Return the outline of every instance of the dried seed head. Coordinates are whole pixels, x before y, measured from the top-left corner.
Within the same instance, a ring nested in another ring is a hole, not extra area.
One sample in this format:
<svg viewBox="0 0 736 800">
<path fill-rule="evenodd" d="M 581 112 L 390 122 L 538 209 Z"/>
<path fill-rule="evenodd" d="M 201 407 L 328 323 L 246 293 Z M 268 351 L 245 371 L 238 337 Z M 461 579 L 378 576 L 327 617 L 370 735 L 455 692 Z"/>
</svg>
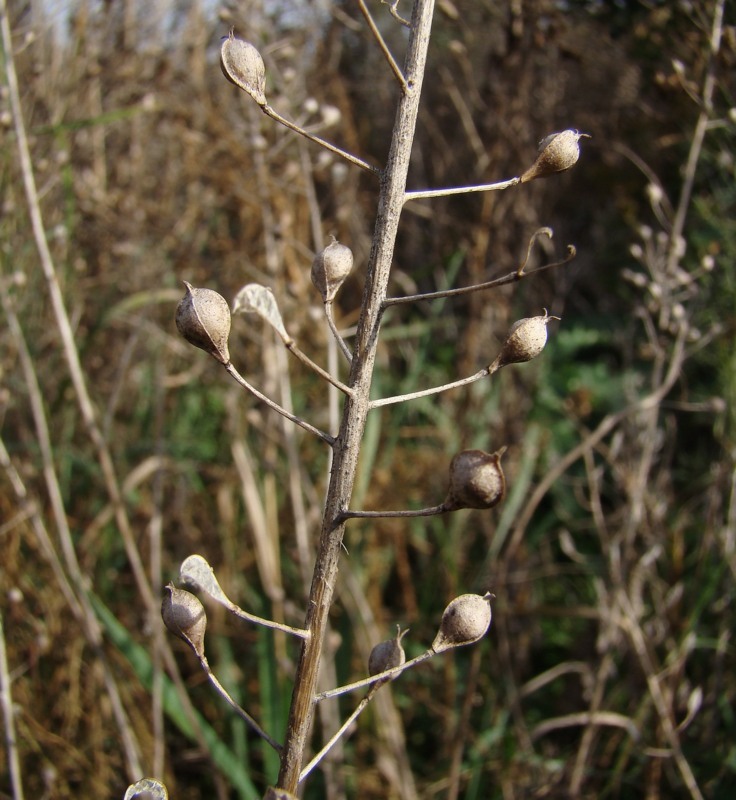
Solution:
<svg viewBox="0 0 736 800">
<path fill-rule="evenodd" d="M 331 243 L 315 256 L 311 269 L 311 278 L 314 285 L 322 295 L 323 302 L 327 303 L 332 301 L 340 287 L 353 268 L 353 255 L 351 249 L 332 238 Z"/>
<path fill-rule="evenodd" d="M 397 624 L 397 633 L 394 638 L 380 642 L 372 650 L 369 657 L 368 666 L 369 674 L 372 676 L 393 668 L 403 665 L 407 659 L 403 648 L 400 642 L 409 629 L 402 631 Z"/>
<path fill-rule="evenodd" d="M 445 505 L 449 511 L 462 508 L 485 509 L 491 508 L 502 500 L 505 494 L 506 485 L 504 473 L 500 461 L 507 448 L 503 447 L 491 455 L 481 450 L 466 450 L 455 455 L 450 464 L 450 485 Z"/>
<path fill-rule="evenodd" d="M 431 648 L 435 653 L 451 648 L 473 643 L 482 638 L 490 627 L 492 615 L 490 601 L 494 597 L 489 592 L 484 595 L 465 594 L 456 598 L 448 605 L 443 614 L 439 630 L 435 638 Z"/>
<path fill-rule="evenodd" d="M 258 50 L 251 44 L 241 39 L 235 37 L 232 31 L 224 40 L 221 49 L 220 67 L 223 73 L 228 80 L 246 92 L 261 106 L 265 106 L 267 102 L 265 94 L 265 68 L 263 60 Z"/>
<path fill-rule="evenodd" d="M 226 300 L 214 290 L 193 288 L 189 283 L 185 281 L 187 292 L 178 305 L 176 313 L 176 325 L 181 335 L 193 345 L 206 351 L 226 366 L 230 361 L 228 343 L 231 321 L 230 309 Z"/>
<path fill-rule="evenodd" d="M 521 175 L 521 183 L 526 182 L 570 169 L 578 160 L 580 153 L 579 138 L 592 138 L 587 134 L 581 133 L 576 130 L 566 130 L 561 132 L 551 134 L 543 139 L 539 145 L 539 153 L 533 165 Z"/>
<path fill-rule="evenodd" d="M 163 621 L 169 630 L 188 644 L 200 659 L 204 658 L 204 638 L 206 627 L 206 616 L 204 607 L 196 596 L 186 591 L 178 589 L 170 582 L 164 589 L 164 595 L 161 611 Z"/>
<path fill-rule="evenodd" d="M 508 364 L 526 362 L 538 356 L 544 348 L 547 340 L 547 325 L 552 320 L 559 320 L 559 317 L 548 315 L 546 308 L 544 316 L 538 316 L 519 320 L 513 324 L 499 354 L 489 368 L 493 372 Z"/>
</svg>

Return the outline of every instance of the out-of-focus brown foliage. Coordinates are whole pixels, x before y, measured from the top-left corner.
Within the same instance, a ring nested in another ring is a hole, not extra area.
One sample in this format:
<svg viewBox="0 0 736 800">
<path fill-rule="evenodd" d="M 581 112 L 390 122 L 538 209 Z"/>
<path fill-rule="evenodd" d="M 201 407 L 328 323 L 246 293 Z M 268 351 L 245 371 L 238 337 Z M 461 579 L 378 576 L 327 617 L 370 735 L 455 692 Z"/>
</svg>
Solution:
<svg viewBox="0 0 736 800">
<path fill-rule="evenodd" d="M 277 127 L 222 77 L 216 61 L 219 39 L 229 28 L 257 44 L 266 61 L 268 101 L 281 112 L 376 164 L 387 152 L 397 89 L 354 4 L 238 3 L 215 14 L 196 1 L 157 12 L 144 3 L 80 3 L 55 27 L 23 2 L 9 3 L 15 58 L 43 216 L 83 367 L 155 593 L 190 552 L 205 552 L 223 582 L 266 613 L 299 625 L 304 583 L 294 518 L 313 536 L 318 524 L 327 458 L 318 444 L 298 436 L 302 510 L 288 490 L 290 441 L 281 422 L 230 386 L 220 369 L 176 337 L 173 312 L 185 280 L 230 296 L 249 280 L 272 286 L 290 334 L 323 364 L 327 334 L 308 274 L 313 254 L 332 233 L 356 253 L 356 272 L 337 296 L 342 326 L 356 323 L 378 183 Z M 353 526 L 335 629 L 343 639 L 335 664 L 345 678 L 361 670 L 367 632 L 408 621 L 417 642 L 430 638 L 446 597 L 477 589 L 495 588 L 513 650 L 456 659 L 392 685 L 408 742 L 383 728 L 380 713 L 345 746 L 344 797 L 434 797 L 448 779 L 474 797 L 564 796 L 582 753 L 587 759 L 581 797 L 685 796 L 650 702 L 637 702 L 654 679 L 681 720 L 697 687 L 703 687 L 704 721 L 686 747 L 702 789 L 733 783 L 733 760 L 718 707 L 734 700 L 730 633 L 720 577 L 708 572 L 734 501 L 726 496 L 733 469 L 706 421 L 699 430 L 700 456 L 712 474 L 679 509 L 678 417 L 671 415 L 648 430 L 628 431 L 633 442 L 656 436 L 662 462 L 644 520 L 628 540 L 664 547 L 667 563 L 661 578 L 642 548 L 624 554 L 640 568 L 656 664 L 668 675 L 644 673 L 635 648 L 607 651 L 601 599 L 611 589 L 603 563 L 604 540 L 566 561 L 551 534 L 519 547 L 505 566 L 503 596 L 488 554 L 501 524 L 495 512 L 405 526 L 391 520 Z M 639 359 L 625 348 L 637 299 L 620 288 L 633 228 L 653 215 L 644 190 L 654 174 L 676 195 L 698 108 L 684 90 L 701 85 L 712 3 L 483 2 L 439 3 L 410 178 L 411 189 L 480 183 L 517 176 L 534 161 L 538 141 L 553 131 L 576 128 L 593 136 L 573 172 L 506 191 L 408 203 L 397 247 L 393 292 L 406 293 L 484 281 L 517 268 L 535 229 L 550 225 L 556 237 L 537 251 L 535 264 L 557 259 L 571 241 L 579 251 L 572 264 L 492 295 L 479 293 L 386 316 L 379 382 L 390 393 L 462 376 L 491 361 L 512 321 L 548 309 L 565 320 L 610 318 L 611 370 Z M 0 364 L 0 435 L 28 499 L 23 503 L 7 469 L 0 478 L 2 609 L 25 790 L 28 797 L 120 797 L 130 779 L 96 653 L 71 613 L 33 527 L 40 519 L 59 547 L 16 337 L 7 334 L 4 316 Z M 0 99 L 1 287 L 19 315 L 51 426 L 54 461 L 79 562 L 91 588 L 136 641 L 152 653 L 155 627 L 138 595 L 90 441 L 76 405 L 31 234 L 6 91 Z M 546 460 L 528 462 L 526 431 L 544 387 L 535 386 L 535 370 L 506 370 L 492 385 L 385 412 L 373 430 L 359 499 L 368 509 L 426 505 L 444 498 L 447 465 L 458 448 L 507 446 L 506 474 L 536 483 Z M 171 797 L 234 796 L 202 748 L 167 725 L 164 741 L 155 739 L 150 691 L 142 674 L 107 639 L 105 645 L 147 772 L 162 746 Z M 627 521 L 622 487 L 651 476 L 624 433 L 600 444 L 607 476 L 600 509 L 591 500 L 595 456 L 537 511 L 541 531 L 615 535 Z M 289 385 L 271 335 L 249 317 L 235 318 L 230 350 L 256 384 L 324 428 L 331 422 L 324 387 L 291 363 Z M 255 635 L 214 612 L 211 628 L 223 637 L 214 650 L 230 665 L 254 716 L 270 699 L 258 693 L 267 667 Z M 591 388 L 572 374 L 566 388 L 568 419 L 558 440 L 546 429 L 535 445 L 561 455 L 612 409 L 591 406 Z M 548 737 L 537 726 L 587 708 L 594 688 L 600 709 L 616 707 L 641 727 L 639 743 L 622 727 L 568 726 Z M 234 738 L 225 709 L 210 697 L 188 653 L 174 645 L 195 705 L 226 742 Z M 249 463 L 282 577 L 275 584 L 243 488 Z M 730 17 L 718 65 L 720 108 L 734 102 L 734 20 Z M 699 659 L 690 671 L 681 644 L 687 635 L 712 637 L 712 671 Z M 232 744 L 258 786 L 273 778 L 267 760 Z M 291 646 L 277 642 L 276 692 L 289 693 Z M 547 668 L 565 677 L 535 705 L 523 704 Z M 396 53 L 405 35 L 379 3 L 371 6 Z M 692 598 L 694 580 L 708 588 L 708 608 L 684 608 L 675 595 Z M 696 246 L 717 256 L 728 248 L 706 233 Z M 417 795 L 402 785 L 398 764 L 413 766 Z M 702 548 L 693 544 L 693 529 L 704 529 Z M 714 615 L 701 634 L 696 615 Z M 571 498 L 588 508 L 585 524 Z M 687 67 L 680 79 L 671 59 Z"/>
</svg>

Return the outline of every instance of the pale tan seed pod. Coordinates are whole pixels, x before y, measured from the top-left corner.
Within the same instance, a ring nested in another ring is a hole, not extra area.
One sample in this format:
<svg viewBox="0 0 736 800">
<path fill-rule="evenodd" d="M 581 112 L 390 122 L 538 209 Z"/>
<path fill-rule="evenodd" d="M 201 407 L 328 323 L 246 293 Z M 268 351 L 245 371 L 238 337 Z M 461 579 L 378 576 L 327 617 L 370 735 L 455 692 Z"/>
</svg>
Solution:
<svg viewBox="0 0 736 800">
<path fill-rule="evenodd" d="M 436 653 L 452 648 L 473 643 L 482 638 L 490 627 L 492 616 L 490 602 L 493 597 L 489 592 L 482 596 L 477 594 L 464 594 L 454 599 L 446 608 L 443 614 L 439 630 L 430 648 Z"/>
<path fill-rule="evenodd" d="M 507 448 L 503 447 L 491 454 L 478 449 L 466 450 L 456 454 L 451 461 L 449 470 L 450 484 L 445 506 L 449 511 L 464 508 L 481 509 L 490 509 L 499 503 L 505 496 L 506 486 L 505 476 L 500 461 Z"/>
<path fill-rule="evenodd" d="M 204 638 L 207 620 L 204 607 L 198 598 L 189 592 L 178 589 L 170 582 L 164 589 L 164 595 L 161 610 L 162 618 L 168 630 L 188 644 L 200 659 L 204 658 Z"/>
<path fill-rule="evenodd" d="M 592 138 L 588 135 L 575 130 L 566 130 L 561 132 L 553 133 L 546 137 L 540 142 L 538 155 L 533 165 L 522 174 L 521 179 L 522 183 L 568 170 L 578 161 L 580 153 L 579 140 L 583 138 Z"/>
<path fill-rule="evenodd" d="M 228 343 L 231 321 L 231 314 L 227 301 L 214 290 L 193 288 L 189 283 L 185 281 L 187 292 L 178 305 L 176 313 L 176 325 L 181 335 L 193 345 L 206 351 L 224 365 L 230 364 Z"/>
<path fill-rule="evenodd" d="M 349 247 L 338 242 L 333 235 L 331 243 L 314 257 L 311 269 L 311 279 L 315 287 L 320 293 L 325 303 L 332 302 L 340 287 L 353 268 L 353 254 Z"/>
<path fill-rule="evenodd" d="M 267 102 L 265 94 L 265 66 L 262 58 L 257 48 L 248 42 L 235 37 L 232 30 L 222 43 L 220 63 L 221 69 L 227 79 L 250 95 L 259 106 L 265 106 Z"/>
<path fill-rule="evenodd" d="M 546 308 L 544 316 L 538 316 L 519 320 L 513 324 L 499 354 L 489 368 L 492 373 L 502 367 L 512 363 L 520 363 L 528 361 L 539 355 L 545 347 L 547 340 L 547 325 L 552 320 L 559 320 L 559 317 L 548 315 Z"/>
<path fill-rule="evenodd" d="M 383 641 L 374 646 L 369 656 L 368 665 L 369 674 L 372 676 L 393 668 L 403 665 L 407 659 L 401 641 L 408 629 L 402 631 L 397 624 L 397 633 L 395 637 L 391 639 Z"/>
</svg>

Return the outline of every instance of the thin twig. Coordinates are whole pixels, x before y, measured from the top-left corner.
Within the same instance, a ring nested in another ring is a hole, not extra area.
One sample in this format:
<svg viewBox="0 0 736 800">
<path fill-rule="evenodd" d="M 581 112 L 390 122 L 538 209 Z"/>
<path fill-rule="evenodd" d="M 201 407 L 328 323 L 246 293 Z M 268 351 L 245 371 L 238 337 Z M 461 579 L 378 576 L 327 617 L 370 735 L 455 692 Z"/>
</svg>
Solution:
<svg viewBox="0 0 736 800">
<path fill-rule="evenodd" d="M 504 190 L 513 186 L 520 184 L 521 179 L 517 176 L 510 179 L 494 183 L 477 185 L 462 187 L 453 187 L 430 190 L 426 190 L 406 191 L 404 203 L 415 200 L 472 193 Z"/>
<path fill-rule="evenodd" d="M 324 304 L 325 315 L 331 332 L 341 351 L 347 360 L 349 364 L 352 362 L 352 354 L 348 346 L 339 332 L 335 323 L 333 311 L 333 302 L 328 302 Z"/>
<path fill-rule="evenodd" d="M 240 374 L 231 362 L 224 366 L 226 370 L 236 382 L 253 395 L 275 411 L 311 433 L 317 436 L 331 446 L 335 443 L 334 437 L 322 431 L 294 414 L 290 413 L 280 405 L 262 393 L 253 386 L 244 378 Z"/>
<path fill-rule="evenodd" d="M 369 409 L 372 410 L 376 408 L 429 396 L 452 389 L 468 385 L 497 371 L 498 367 L 492 369 L 489 365 L 473 375 L 462 379 L 439 386 L 406 394 L 373 400 L 369 404 Z"/>
<path fill-rule="evenodd" d="M 365 4 L 364 0 L 359 0 L 360 9 L 364 16 L 372 33 L 389 64 L 404 93 L 408 91 L 408 86 L 405 78 L 400 68 L 393 57 L 383 37 L 375 23 L 369 10 Z"/>
<path fill-rule="evenodd" d="M 381 0 L 382 4 L 388 5 L 391 15 L 401 24 L 406 27 L 410 27 L 410 22 L 401 16 L 398 11 L 398 6 L 399 0 Z"/>
<path fill-rule="evenodd" d="M 374 684 L 369 689 L 366 695 L 350 715 L 346 719 L 340 727 L 330 738 L 320 750 L 302 770 L 299 777 L 300 784 L 326 755 L 341 738 L 366 707 L 382 684 Z"/>
<path fill-rule="evenodd" d="M 541 266 L 529 272 L 524 271 L 525 262 L 523 266 L 504 276 L 486 282 L 465 287 L 407 296 L 386 298 L 383 304 L 383 310 L 391 306 L 423 301 L 453 297 L 494 288 L 516 282 L 550 269 L 565 265 L 575 258 L 577 249 L 572 245 L 568 245 L 566 257 L 555 262 Z"/>
<path fill-rule="evenodd" d="M 22 777 L 15 728 L 15 718 L 16 714 L 12 698 L 11 679 L 8 665 L 2 613 L 0 609 L 0 707 L 3 713 L 8 768 L 13 800 L 24 800 Z"/>
<path fill-rule="evenodd" d="M 267 103 L 259 106 L 265 114 L 284 126 L 333 153 L 340 156 L 351 163 L 370 173 L 380 176 L 381 172 L 379 169 L 319 137 L 312 135 L 298 125 L 283 117 Z"/>
<path fill-rule="evenodd" d="M 296 344 L 292 339 L 286 346 L 289 351 L 303 363 L 335 387 L 348 396 L 352 395 L 352 390 L 347 386 L 335 378 L 309 358 Z"/>
<path fill-rule="evenodd" d="M 213 673 L 207 659 L 203 654 L 199 656 L 200 663 L 210 681 L 220 695 L 249 726 L 258 735 L 262 738 L 273 748 L 280 753 L 282 748 L 280 744 L 273 739 L 269 734 L 265 732 L 252 716 L 241 707 L 230 695 Z"/>
<path fill-rule="evenodd" d="M 430 648 L 430 649 L 401 665 L 361 680 L 338 687 L 334 689 L 317 694 L 314 699 L 317 702 L 336 697 L 356 690 L 397 676 L 407 669 L 416 665 L 438 654 Z"/>
<path fill-rule="evenodd" d="M 356 518 L 394 518 L 401 517 L 405 518 L 414 517 L 424 517 L 444 514 L 451 510 L 445 502 L 436 506 L 413 510 L 362 511 L 347 510 L 342 513 L 337 521 L 340 522 L 347 519 Z"/>
</svg>

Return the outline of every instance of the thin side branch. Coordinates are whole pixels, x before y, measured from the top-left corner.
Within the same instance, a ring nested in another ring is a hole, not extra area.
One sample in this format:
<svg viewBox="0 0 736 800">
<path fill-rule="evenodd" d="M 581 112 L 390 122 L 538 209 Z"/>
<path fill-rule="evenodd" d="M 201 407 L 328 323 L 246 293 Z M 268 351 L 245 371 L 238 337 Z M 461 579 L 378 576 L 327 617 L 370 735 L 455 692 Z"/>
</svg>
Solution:
<svg viewBox="0 0 736 800">
<path fill-rule="evenodd" d="M 406 191 L 404 203 L 414 200 L 480 192 L 496 191 L 503 190 L 513 186 L 518 185 L 522 180 L 517 176 L 510 179 L 494 183 L 462 187 L 443 188 L 430 190 Z"/>
<path fill-rule="evenodd" d="M 348 396 L 352 396 L 352 390 L 347 386 L 331 375 L 306 355 L 296 344 L 293 339 L 284 345 L 289 351 L 303 363 L 335 387 Z"/>
<path fill-rule="evenodd" d="M 391 69 L 404 92 L 408 92 L 408 86 L 403 73 L 393 57 L 383 37 L 375 23 L 369 10 L 363 0 L 359 0 L 360 9 L 363 14 L 370 29 L 380 48 L 387 60 Z"/>
<path fill-rule="evenodd" d="M 200 663 L 208 678 L 215 688 L 218 693 L 246 723 L 254 732 L 262 738 L 280 754 L 282 746 L 272 738 L 269 734 L 264 731 L 251 715 L 247 712 L 233 699 L 214 674 L 205 655 L 199 657 Z"/>
<path fill-rule="evenodd" d="M 471 376 L 463 378 L 453 382 L 427 389 L 401 395 L 374 400 L 369 403 L 369 411 L 376 408 L 429 396 L 470 384 L 495 372 L 499 367 L 490 365 Z"/>
<path fill-rule="evenodd" d="M 442 504 L 436 506 L 413 510 L 362 511 L 347 510 L 342 513 L 338 519 L 338 522 L 353 518 L 394 518 L 401 517 L 405 518 L 416 517 L 422 517 L 440 515 L 452 510 L 444 501 Z"/>
<path fill-rule="evenodd" d="M 349 153 L 319 137 L 312 135 L 298 125 L 283 117 L 267 103 L 259 106 L 265 114 L 284 126 L 333 153 L 340 156 L 354 165 L 370 173 L 380 176 L 381 172 L 378 168 L 371 165 L 356 156 Z"/>
<path fill-rule="evenodd" d="M 299 777 L 300 784 L 319 763 L 342 737 L 357 718 L 367 706 L 379 688 L 380 684 L 374 684 L 370 688 L 367 694 L 334 734 L 330 738 L 320 750 L 302 770 Z"/>
<path fill-rule="evenodd" d="M 224 366 L 226 370 L 236 382 L 253 395 L 270 407 L 270 408 L 304 429 L 315 435 L 331 446 L 335 443 L 335 438 L 324 432 L 297 416 L 289 412 L 280 405 L 262 393 L 253 386 L 244 378 L 240 374 L 231 362 Z"/>
<path fill-rule="evenodd" d="M 369 677 L 316 695 L 315 702 L 320 702 L 323 700 L 336 697 L 356 690 L 397 676 L 407 669 L 425 661 L 438 654 L 432 648 L 401 665 Z"/>
<path fill-rule="evenodd" d="M 567 255 L 563 259 L 537 268 L 529 272 L 525 272 L 526 261 L 516 270 L 506 275 L 490 281 L 470 286 L 428 293 L 398 297 L 390 297 L 383 301 L 383 310 L 391 306 L 421 301 L 441 299 L 463 295 L 478 291 L 486 290 L 513 283 L 532 276 L 544 271 L 567 264 L 576 257 L 576 248 L 572 245 L 567 246 Z"/>
<path fill-rule="evenodd" d="M 352 354 L 347 344 L 339 332 L 334 319 L 333 308 L 332 301 L 324 304 L 325 315 L 330 329 L 336 342 L 349 364 L 352 363 Z"/>
</svg>

